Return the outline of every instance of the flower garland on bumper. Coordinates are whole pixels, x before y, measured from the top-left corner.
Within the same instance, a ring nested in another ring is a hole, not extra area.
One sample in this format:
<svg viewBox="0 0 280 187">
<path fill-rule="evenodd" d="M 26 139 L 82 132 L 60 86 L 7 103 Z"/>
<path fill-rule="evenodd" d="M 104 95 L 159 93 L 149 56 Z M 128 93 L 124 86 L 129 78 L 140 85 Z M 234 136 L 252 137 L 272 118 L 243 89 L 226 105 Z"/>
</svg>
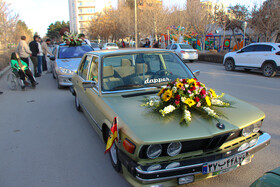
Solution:
<svg viewBox="0 0 280 187">
<path fill-rule="evenodd" d="M 208 90 L 204 84 L 196 80 L 198 79 L 176 79 L 175 81 L 169 82 L 166 88 L 162 88 L 159 93 L 157 97 L 153 97 L 147 98 L 146 102 L 142 106 L 152 107 L 157 111 L 163 116 L 171 113 L 176 110 L 182 110 L 183 114 L 181 121 L 187 123 L 191 122 L 191 114 L 190 109 L 195 109 L 201 112 L 203 112 L 212 117 L 216 118 L 220 117 L 216 113 L 210 106 L 227 107 L 231 105 L 219 99 L 225 95 L 221 94 L 219 97 L 214 90 L 210 89 Z"/>
</svg>

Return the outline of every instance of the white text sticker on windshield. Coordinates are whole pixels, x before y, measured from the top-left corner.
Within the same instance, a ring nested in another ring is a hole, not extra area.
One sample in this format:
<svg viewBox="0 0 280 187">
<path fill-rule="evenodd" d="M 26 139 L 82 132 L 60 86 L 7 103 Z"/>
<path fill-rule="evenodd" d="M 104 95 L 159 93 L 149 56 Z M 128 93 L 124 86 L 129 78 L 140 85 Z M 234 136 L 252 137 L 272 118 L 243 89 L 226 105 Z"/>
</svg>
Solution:
<svg viewBox="0 0 280 187">
<path fill-rule="evenodd" d="M 166 77 L 167 78 L 163 78 L 151 79 L 147 78 L 144 83 L 145 84 L 158 83 L 171 81 L 171 79 L 170 79 Z"/>
</svg>

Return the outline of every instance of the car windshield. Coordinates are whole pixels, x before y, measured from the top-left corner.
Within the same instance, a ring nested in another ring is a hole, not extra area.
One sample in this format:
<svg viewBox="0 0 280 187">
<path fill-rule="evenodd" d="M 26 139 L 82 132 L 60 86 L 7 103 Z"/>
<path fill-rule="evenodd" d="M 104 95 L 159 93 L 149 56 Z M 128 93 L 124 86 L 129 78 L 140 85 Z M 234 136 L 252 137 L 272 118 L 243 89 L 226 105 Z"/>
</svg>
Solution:
<svg viewBox="0 0 280 187">
<path fill-rule="evenodd" d="M 94 48 L 99 48 L 98 44 L 96 43 L 91 43 L 91 46 Z"/>
<path fill-rule="evenodd" d="M 107 47 L 115 47 L 118 46 L 114 43 L 109 43 L 108 42 Z"/>
<path fill-rule="evenodd" d="M 180 44 L 180 48 L 183 49 L 193 49 L 192 46 L 191 46 L 187 44 Z"/>
<path fill-rule="evenodd" d="M 59 59 L 72 58 L 82 58 L 82 57 L 84 54 L 85 53 L 93 50 L 90 46 L 86 45 L 81 45 L 83 46 L 60 46 L 59 51 L 59 57 L 58 57 Z"/>
<path fill-rule="evenodd" d="M 103 59 L 102 68 L 102 91 L 112 91 L 129 90 L 141 88 L 154 87 L 159 87 L 164 86 L 170 81 L 172 81 L 178 78 L 193 78 L 193 76 L 189 69 L 182 62 L 175 54 L 168 52 L 158 52 L 154 53 L 138 53 L 115 56 L 108 56 Z"/>
</svg>

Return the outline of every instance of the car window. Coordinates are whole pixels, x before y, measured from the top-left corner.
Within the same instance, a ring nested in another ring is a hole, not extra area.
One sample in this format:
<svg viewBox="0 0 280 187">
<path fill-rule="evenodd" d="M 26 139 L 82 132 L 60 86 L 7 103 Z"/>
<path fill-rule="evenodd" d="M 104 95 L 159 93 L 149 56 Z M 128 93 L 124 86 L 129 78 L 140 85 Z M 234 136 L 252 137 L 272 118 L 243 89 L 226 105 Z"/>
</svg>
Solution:
<svg viewBox="0 0 280 187">
<path fill-rule="evenodd" d="M 118 46 L 114 43 L 108 43 L 107 46 L 111 47 L 115 47 Z"/>
<path fill-rule="evenodd" d="M 167 82 L 172 81 L 178 78 L 193 78 L 192 74 L 189 70 L 176 55 L 171 52 L 158 52 L 154 53 L 150 52 L 151 53 L 134 53 L 129 55 L 125 55 L 113 56 L 104 57 L 102 64 L 102 80 L 101 85 L 102 91 L 110 91 L 129 90 L 150 87 L 159 87 L 167 84 Z"/>
<path fill-rule="evenodd" d="M 272 51 L 272 46 L 268 45 L 255 45 L 254 51 L 263 52 L 268 51 Z"/>
<path fill-rule="evenodd" d="M 165 48 L 167 49 L 170 49 L 171 45 L 169 45 Z"/>
<path fill-rule="evenodd" d="M 99 48 L 98 44 L 96 43 L 91 43 L 91 46 L 94 48 Z"/>
<path fill-rule="evenodd" d="M 87 76 L 90 62 L 91 62 L 92 56 L 89 55 L 85 57 L 82 62 L 79 68 L 78 75 L 82 77 L 83 79 L 87 80 Z"/>
<path fill-rule="evenodd" d="M 177 45 L 175 44 L 173 44 L 172 49 L 177 49 Z"/>
<path fill-rule="evenodd" d="M 94 56 L 92 59 L 92 61 L 89 74 L 88 79 L 88 80 L 95 81 L 96 81 L 97 84 L 98 82 L 98 60 L 99 58 Z"/>
<path fill-rule="evenodd" d="M 59 51 L 59 57 L 58 57 L 59 59 L 72 58 L 81 58 L 85 53 L 93 50 L 90 46 L 86 45 L 81 45 L 83 46 L 60 46 Z"/>
<path fill-rule="evenodd" d="M 181 49 L 193 49 L 192 46 L 191 46 L 187 44 L 181 44 L 179 45 Z"/>
<path fill-rule="evenodd" d="M 253 52 L 255 47 L 254 46 L 254 45 L 250 46 L 249 46 L 242 49 L 243 52 Z"/>
</svg>

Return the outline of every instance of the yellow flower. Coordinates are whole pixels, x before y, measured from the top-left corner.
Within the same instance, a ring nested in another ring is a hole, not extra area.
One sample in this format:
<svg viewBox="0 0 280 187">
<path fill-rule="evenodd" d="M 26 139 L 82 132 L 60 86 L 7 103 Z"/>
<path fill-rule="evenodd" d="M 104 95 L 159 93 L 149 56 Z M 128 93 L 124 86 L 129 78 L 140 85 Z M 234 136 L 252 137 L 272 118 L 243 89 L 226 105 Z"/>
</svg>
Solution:
<svg viewBox="0 0 280 187">
<path fill-rule="evenodd" d="M 211 102 L 209 96 L 206 96 L 205 99 L 208 106 L 211 106 Z"/>
<path fill-rule="evenodd" d="M 196 104 L 196 103 L 193 99 L 187 98 L 184 103 L 188 105 L 190 107 L 191 107 Z"/>
<path fill-rule="evenodd" d="M 181 83 L 179 83 L 176 85 L 178 89 L 181 89 L 183 87 L 183 83 L 179 82 Z"/>
<path fill-rule="evenodd" d="M 161 96 L 165 89 L 163 87 L 157 95 L 160 96 Z"/>
<path fill-rule="evenodd" d="M 169 90 L 169 89 L 165 91 L 162 97 L 162 98 L 165 102 L 169 101 L 172 97 L 172 90 Z"/>
<path fill-rule="evenodd" d="M 187 83 L 190 84 L 194 83 L 195 85 L 196 81 L 195 79 L 189 79 L 188 78 Z"/>
<path fill-rule="evenodd" d="M 217 96 L 214 90 L 211 89 L 209 90 L 214 98 L 217 98 Z"/>
</svg>

